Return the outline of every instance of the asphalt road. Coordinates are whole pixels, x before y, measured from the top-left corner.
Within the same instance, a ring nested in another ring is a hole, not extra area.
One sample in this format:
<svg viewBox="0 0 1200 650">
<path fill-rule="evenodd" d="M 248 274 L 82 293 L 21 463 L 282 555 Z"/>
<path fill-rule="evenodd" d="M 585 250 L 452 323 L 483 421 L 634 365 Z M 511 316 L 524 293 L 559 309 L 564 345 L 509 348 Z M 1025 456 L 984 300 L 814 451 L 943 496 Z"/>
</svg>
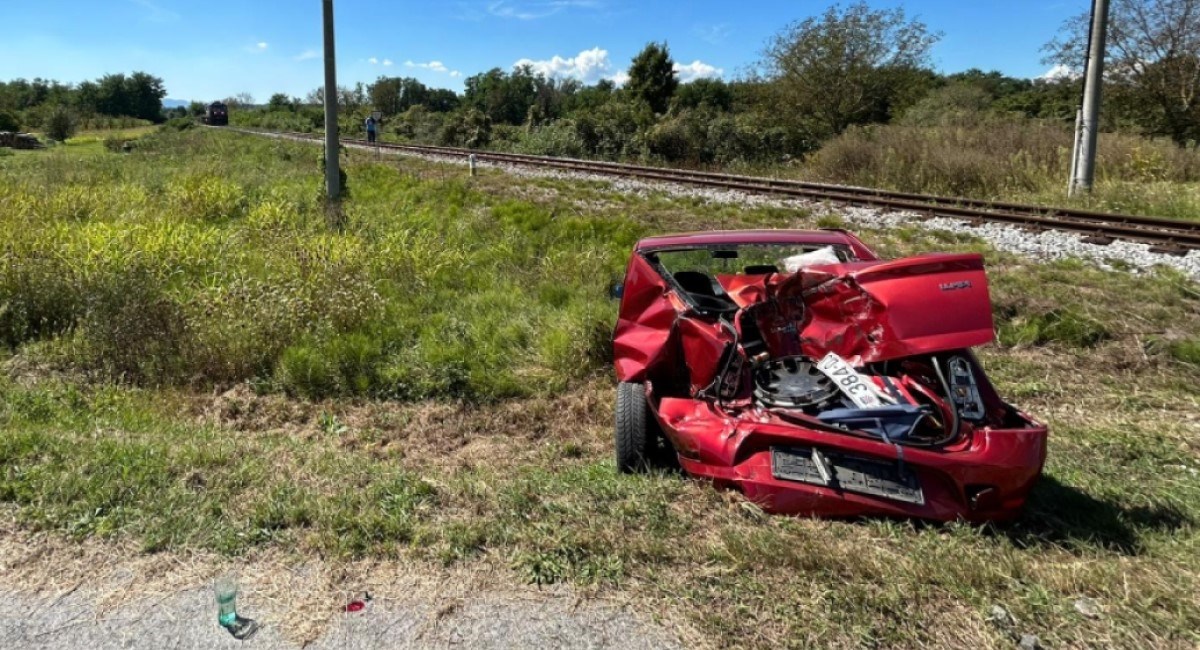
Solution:
<svg viewBox="0 0 1200 650">
<path fill-rule="evenodd" d="M 87 586 L 62 594 L 36 594 L 0 588 L 0 647 L 10 650 L 75 648 L 104 649 L 276 649 L 305 647 L 320 650 L 348 650 L 426 648 L 619 648 L 638 649 L 681 647 L 666 631 L 639 620 L 625 608 L 556 594 L 477 594 L 449 606 L 425 599 L 402 602 L 374 599 L 360 612 L 338 612 L 326 632 L 307 647 L 290 640 L 271 612 L 256 608 L 252 594 L 242 598 L 241 613 L 262 622 L 261 629 L 247 641 L 238 641 L 217 624 L 213 594 L 209 587 L 188 588 L 165 598 L 132 600 L 110 611 L 99 606 L 96 595 Z"/>
</svg>

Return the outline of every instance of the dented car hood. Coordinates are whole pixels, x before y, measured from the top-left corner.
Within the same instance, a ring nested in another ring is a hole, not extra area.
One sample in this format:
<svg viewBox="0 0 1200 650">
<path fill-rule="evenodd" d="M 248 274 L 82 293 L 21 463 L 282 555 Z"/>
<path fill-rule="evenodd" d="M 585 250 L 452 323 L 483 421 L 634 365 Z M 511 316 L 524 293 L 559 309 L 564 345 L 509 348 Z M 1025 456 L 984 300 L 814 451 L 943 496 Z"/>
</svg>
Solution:
<svg viewBox="0 0 1200 650">
<path fill-rule="evenodd" d="M 981 254 L 930 254 L 891 261 L 872 261 L 812 266 L 796 272 L 765 275 L 717 275 L 717 280 L 736 306 L 755 316 L 772 357 L 802 354 L 817 359 L 832 351 L 856 365 L 973 347 L 993 341 L 994 331 L 989 289 Z M 614 337 L 617 377 L 622 381 L 643 381 L 654 366 L 672 355 L 668 344 L 691 308 L 671 294 L 668 284 L 641 255 L 633 255 L 627 277 L 632 292 L 625 294 Z"/>
<path fill-rule="evenodd" d="M 875 261 L 813 266 L 792 274 L 716 276 L 728 295 L 739 307 L 756 309 L 773 357 L 800 353 L 817 359 L 832 351 L 856 365 L 982 345 L 994 340 L 994 326 L 988 285 L 981 254 L 932 254 L 886 262 Z M 793 332 L 799 332 L 800 350 L 790 350 L 788 341 L 796 341 Z"/>
</svg>

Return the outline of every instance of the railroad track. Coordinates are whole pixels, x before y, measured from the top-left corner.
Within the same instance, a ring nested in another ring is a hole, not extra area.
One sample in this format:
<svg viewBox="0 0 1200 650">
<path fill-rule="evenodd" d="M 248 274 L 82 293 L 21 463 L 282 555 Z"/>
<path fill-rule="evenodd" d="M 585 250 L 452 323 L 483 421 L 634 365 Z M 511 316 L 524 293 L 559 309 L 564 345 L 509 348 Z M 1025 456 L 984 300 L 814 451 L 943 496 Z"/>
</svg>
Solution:
<svg viewBox="0 0 1200 650">
<path fill-rule="evenodd" d="M 910 193 L 781 179 L 575 159 L 493 152 L 451 147 L 381 143 L 372 146 L 365 140 L 343 138 L 342 143 L 364 147 L 375 146 L 384 150 L 460 158 L 473 155 L 480 161 L 583 172 L 594 174 L 648 180 L 830 202 L 847 205 L 874 207 L 907 212 L 926 217 L 953 217 L 980 224 L 991 222 L 1012 225 L 1032 231 L 1058 230 L 1081 234 L 1085 242 L 1104 245 L 1118 240 L 1147 243 L 1153 252 L 1181 255 L 1200 249 L 1200 224 L 1153 217 Z M 319 135 L 238 128 L 240 132 L 308 140 L 322 140 Z"/>
</svg>

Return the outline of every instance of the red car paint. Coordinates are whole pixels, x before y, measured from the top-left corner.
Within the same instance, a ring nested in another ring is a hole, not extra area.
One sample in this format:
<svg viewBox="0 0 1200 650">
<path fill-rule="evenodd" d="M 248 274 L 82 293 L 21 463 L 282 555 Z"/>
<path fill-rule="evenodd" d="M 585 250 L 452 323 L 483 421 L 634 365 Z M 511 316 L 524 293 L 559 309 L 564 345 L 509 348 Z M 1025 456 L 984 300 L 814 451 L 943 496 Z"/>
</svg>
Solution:
<svg viewBox="0 0 1200 650">
<path fill-rule="evenodd" d="M 885 515 L 943 520 L 999 520 L 1015 517 L 1040 474 L 1045 459 L 1047 428 L 1002 400 L 968 349 L 994 340 L 991 304 L 981 255 L 937 254 L 884 262 L 855 236 L 843 231 L 731 231 L 656 237 L 639 242 L 629 263 L 613 346 L 618 380 L 644 385 L 648 405 L 686 472 L 741 491 L 769 512 L 826 516 Z M 905 444 L 860 431 L 835 427 L 803 412 L 764 407 L 753 399 L 749 368 L 765 360 L 796 356 L 817 361 L 832 351 L 857 368 L 887 362 L 887 375 L 895 374 L 894 396 L 920 396 L 939 425 L 958 434 L 937 444 Z M 657 254 L 685 250 L 774 244 L 841 248 L 852 259 L 769 275 L 714 274 L 729 306 L 721 313 L 705 312 L 657 261 Z M 910 481 L 914 475 L 922 496 L 919 503 L 785 478 L 772 467 L 773 450 L 801 450 L 852 463 L 898 464 Z M 984 414 L 971 422 L 957 416 L 958 408 L 934 378 L 942 366 L 932 358 L 956 355 L 970 367 Z M 752 320 L 765 349 L 753 360 L 741 344 Z"/>
</svg>

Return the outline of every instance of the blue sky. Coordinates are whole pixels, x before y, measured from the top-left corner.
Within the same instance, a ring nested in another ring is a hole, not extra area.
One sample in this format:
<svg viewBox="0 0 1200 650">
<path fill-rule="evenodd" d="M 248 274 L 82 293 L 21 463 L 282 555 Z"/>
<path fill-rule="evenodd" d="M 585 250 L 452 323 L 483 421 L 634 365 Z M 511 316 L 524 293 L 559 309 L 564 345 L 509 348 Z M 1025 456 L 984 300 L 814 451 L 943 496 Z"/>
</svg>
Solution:
<svg viewBox="0 0 1200 650">
<path fill-rule="evenodd" d="M 432 86 L 461 89 L 463 77 L 497 66 L 506 68 L 527 59 L 539 69 L 592 82 L 602 77 L 620 78 L 629 61 L 648 40 L 667 40 L 684 79 L 700 76 L 735 77 L 758 59 L 766 40 L 790 22 L 825 11 L 827 0 L 700 0 L 689 2 L 666 0 L 335 0 L 338 32 L 339 83 L 369 82 L 380 76 L 413 76 Z M 164 78 L 171 98 L 206 100 L 247 92 L 262 102 L 274 91 L 301 96 L 321 84 L 321 2 L 312 0 L 3 0 L 6 29 L 0 44 L 0 80 L 40 77 L 76 82 L 111 72 L 146 71 Z M 947 73 L 978 67 L 1031 78 L 1046 72 L 1040 47 L 1054 35 L 1065 18 L 1087 10 L 1091 0 L 870 0 L 872 7 L 901 7 L 944 35 L 934 52 L 934 66 Z"/>
</svg>

